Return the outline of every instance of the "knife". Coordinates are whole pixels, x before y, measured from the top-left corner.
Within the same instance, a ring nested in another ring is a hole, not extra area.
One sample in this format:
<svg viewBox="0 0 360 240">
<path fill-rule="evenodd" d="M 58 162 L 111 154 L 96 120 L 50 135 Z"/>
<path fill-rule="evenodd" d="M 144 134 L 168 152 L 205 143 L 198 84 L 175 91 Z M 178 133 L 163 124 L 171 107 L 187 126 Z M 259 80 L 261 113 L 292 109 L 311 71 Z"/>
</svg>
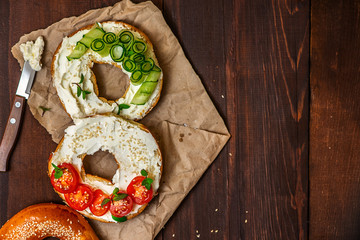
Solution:
<svg viewBox="0 0 360 240">
<path fill-rule="evenodd" d="M 26 99 L 28 99 L 33 82 L 35 74 L 35 70 L 32 69 L 28 61 L 25 61 L 24 65 L 18 86 L 11 110 L 10 115 L 8 119 L 3 137 L 1 141 L 0 148 L 0 171 L 4 172 L 7 168 L 7 163 L 10 157 L 10 155 L 14 147 L 15 143 L 18 133 L 22 117 Z"/>
</svg>

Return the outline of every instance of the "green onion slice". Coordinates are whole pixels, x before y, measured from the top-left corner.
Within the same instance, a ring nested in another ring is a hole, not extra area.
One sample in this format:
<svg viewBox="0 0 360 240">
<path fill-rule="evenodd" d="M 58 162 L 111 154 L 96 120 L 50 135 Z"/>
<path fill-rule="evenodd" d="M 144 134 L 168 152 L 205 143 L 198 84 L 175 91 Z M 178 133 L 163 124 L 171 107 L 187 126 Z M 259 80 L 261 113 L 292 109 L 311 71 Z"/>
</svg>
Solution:
<svg viewBox="0 0 360 240">
<path fill-rule="evenodd" d="M 135 62 L 129 59 L 126 59 L 123 63 L 123 67 L 125 70 L 129 72 L 133 72 L 135 70 L 136 66 L 136 64 L 134 63 Z"/>
<path fill-rule="evenodd" d="M 119 62 L 123 60 L 125 56 L 125 52 L 123 46 L 122 46 L 118 44 L 113 46 L 112 46 L 110 50 L 110 55 L 112 59 L 116 62 Z"/>
<path fill-rule="evenodd" d="M 147 49 L 147 45 L 145 44 L 146 43 L 140 40 L 136 40 L 132 46 L 132 50 L 136 53 L 142 53 L 146 51 Z"/>
<path fill-rule="evenodd" d="M 131 75 L 130 79 L 132 84 L 135 85 L 139 85 L 143 82 L 144 78 L 144 77 L 143 73 L 139 70 L 135 70 Z"/>
<path fill-rule="evenodd" d="M 141 65 L 141 70 L 143 73 L 147 73 L 151 71 L 153 68 L 155 64 L 153 60 L 151 58 L 149 59 L 148 60 L 143 62 Z"/>
<path fill-rule="evenodd" d="M 96 39 L 94 39 L 91 44 L 90 46 L 93 51 L 98 52 L 102 50 L 103 48 L 104 50 L 105 45 L 104 41 L 102 39 L 98 38 Z"/>
<path fill-rule="evenodd" d="M 116 35 L 112 32 L 108 32 L 104 34 L 102 38 L 103 40 L 106 44 L 111 44 L 115 42 L 116 40 Z"/>
</svg>

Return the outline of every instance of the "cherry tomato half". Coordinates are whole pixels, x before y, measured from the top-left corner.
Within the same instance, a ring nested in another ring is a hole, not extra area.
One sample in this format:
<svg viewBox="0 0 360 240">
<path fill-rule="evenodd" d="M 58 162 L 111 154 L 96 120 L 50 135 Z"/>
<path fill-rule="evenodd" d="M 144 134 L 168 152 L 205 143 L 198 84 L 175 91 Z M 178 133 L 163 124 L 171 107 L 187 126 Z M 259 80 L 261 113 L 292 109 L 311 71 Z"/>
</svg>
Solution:
<svg viewBox="0 0 360 240">
<path fill-rule="evenodd" d="M 94 192 L 94 196 L 93 201 L 89 207 L 91 212 L 96 216 L 102 216 L 109 210 L 110 206 L 110 201 L 104 205 L 102 207 L 101 205 L 104 200 L 104 199 L 108 198 L 109 200 L 109 196 L 105 194 L 102 190 L 98 189 Z"/>
<path fill-rule="evenodd" d="M 57 179 L 55 177 L 55 168 L 52 172 L 51 177 L 51 183 L 56 191 L 57 191 L 61 193 L 69 193 L 74 191 L 77 187 L 79 183 L 79 175 L 77 171 L 71 164 L 67 163 L 63 163 L 57 166 L 60 167 L 63 173 L 61 177 Z"/>
<path fill-rule="evenodd" d="M 146 187 L 144 186 L 142 186 L 142 181 L 146 178 L 143 176 L 137 176 L 131 181 L 127 188 L 127 192 L 132 198 L 136 204 L 142 205 L 146 203 L 150 202 L 153 196 L 153 192 L 152 185 L 149 191 Z"/>
<path fill-rule="evenodd" d="M 129 195 L 124 198 L 120 200 L 114 201 L 114 195 L 112 195 L 112 202 L 110 207 L 110 211 L 112 215 L 118 218 L 120 218 L 127 215 L 129 213 L 130 213 L 133 207 L 133 201 Z M 119 191 L 118 194 L 125 193 L 125 191 Z"/>
<path fill-rule="evenodd" d="M 80 211 L 84 210 L 88 207 L 89 207 L 93 200 L 93 193 L 89 186 L 80 183 L 74 192 L 70 193 L 64 194 L 66 201 L 69 205 L 71 207 L 76 210 Z"/>
</svg>

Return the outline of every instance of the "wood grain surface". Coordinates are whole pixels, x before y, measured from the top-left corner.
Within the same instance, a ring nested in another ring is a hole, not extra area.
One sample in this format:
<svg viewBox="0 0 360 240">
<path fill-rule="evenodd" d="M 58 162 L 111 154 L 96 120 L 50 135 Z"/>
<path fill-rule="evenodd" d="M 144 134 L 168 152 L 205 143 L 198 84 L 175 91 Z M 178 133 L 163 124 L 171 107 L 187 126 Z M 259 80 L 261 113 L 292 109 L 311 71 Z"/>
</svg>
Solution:
<svg viewBox="0 0 360 240">
<path fill-rule="evenodd" d="M 197 0 L 154 0 L 155 5 L 161 9 L 168 24 L 178 38 L 186 54 L 232 134 L 229 142 L 155 239 L 358 239 L 360 234 L 357 225 L 359 221 L 359 183 L 360 169 L 357 159 L 359 144 L 359 23 L 360 1 L 350 2 L 313 0 L 311 4 L 305 0 Z M 4 132 L 20 75 L 19 66 L 9 50 L 23 34 L 46 27 L 62 18 L 81 14 L 91 9 L 113 5 L 118 0 L 93 0 L 87 1 L 59 0 L 38 1 L 34 0 L 2 0 L 0 4 L 0 57 L 0 137 Z M 50 152 L 56 148 L 49 135 L 33 117 L 27 107 L 17 143 L 9 163 L 9 171 L 0 174 L 0 225 L 20 210 L 32 204 L 43 202 L 61 202 L 48 181 L 46 162 Z M 311 51 L 311 75 L 310 70 L 310 47 Z"/>
<path fill-rule="evenodd" d="M 360 239 L 360 157 L 360 73 L 360 1 L 313 1 L 311 9 L 311 96 L 310 163 L 310 239 Z"/>
</svg>

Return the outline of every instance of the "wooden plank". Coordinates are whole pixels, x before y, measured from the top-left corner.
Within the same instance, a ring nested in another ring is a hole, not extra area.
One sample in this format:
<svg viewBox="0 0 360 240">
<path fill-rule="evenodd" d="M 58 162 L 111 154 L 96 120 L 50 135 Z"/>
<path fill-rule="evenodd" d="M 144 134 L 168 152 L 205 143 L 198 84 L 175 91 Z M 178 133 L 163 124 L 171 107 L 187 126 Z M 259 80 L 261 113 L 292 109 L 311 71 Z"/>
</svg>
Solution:
<svg viewBox="0 0 360 240">
<path fill-rule="evenodd" d="M 10 106 L 11 102 L 8 94 L 9 90 L 8 67 L 8 58 L 10 53 L 9 44 L 9 27 L 8 23 L 9 13 L 9 5 L 8 1 L 0 1 L 0 14 L 1 24 L 0 33 L 2 37 L 0 39 L 0 46 L 1 44 L 0 53 L 1 58 L 0 65 L 0 100 L 1 104 L 0 125 L 0 136 L 2 136 L 5 130 L 6 123 L 8 119 L 8 115 L 2 113 L 6 112 L 9 113 L 10 111 Z M 0 225 L 6 221 L 7 217 L 3 209 L 6 209 L 7 203 L 6 202 L 9 190 L 8 185 L 8 173 L 0 173 Z"/>
<path fill-rule="evenodd" d="M 227 1 L 224 5 L 225 26 L 226 66 L 227 102 L 227 119 L 232 135 L 228 151 L 233 154 L 228 163 L 228 197 L 227 205 L 230 219 L 227 219 L 228 235 L 226 239 L 283 239 L 306 239 L 308 230 L 307 224 L 308 200 L 308 121 L 309 117 L 308 102 L 309 69 L 308 65 L 309 57 L 309 1 Z M 238 210 L 237 215 L 231 212 Z"/>
<path fill-rule="evenodd" d="M 196 72 L 200 77 L 205 87 L 217 108 L 222 116 L 226 116 L 226 86 L 225 77 L 224 34 L 223 30 L 224 20 L 223 13 L 224 3 L 220 1 L 198 0 L 194 5 L 194 1 L 186 0 L 164 1 L 163 11 L 165 19 L 177 37 L 186 55 Z M 225 239 L 228 235 L 228 230 L 226 226 L 229 213 L 227 207 L 227 172 L 228 150 L 224 149 L 187 197 L 166 225 L 163 234 L 163 239 Z M 237 229 L 234 229 L 234 234 L 236 234 Z"/>
<path fill-rule="evenodd" d="M 360 77 L 359 73 L 360 53 L 360 38 L 359 29 L 360 1 L 327 1 L 313 0 L 311 6 L 311 68 L 310 83 L 311 87 L 310 162 L 310 239 L 360 239 L 359 225 L 360 207 L 359 203 L 360 195 L 360 167 L 359 163 L 360 147 L 360 141 L 359 137 L 360 131 Z"/>
</svg>

